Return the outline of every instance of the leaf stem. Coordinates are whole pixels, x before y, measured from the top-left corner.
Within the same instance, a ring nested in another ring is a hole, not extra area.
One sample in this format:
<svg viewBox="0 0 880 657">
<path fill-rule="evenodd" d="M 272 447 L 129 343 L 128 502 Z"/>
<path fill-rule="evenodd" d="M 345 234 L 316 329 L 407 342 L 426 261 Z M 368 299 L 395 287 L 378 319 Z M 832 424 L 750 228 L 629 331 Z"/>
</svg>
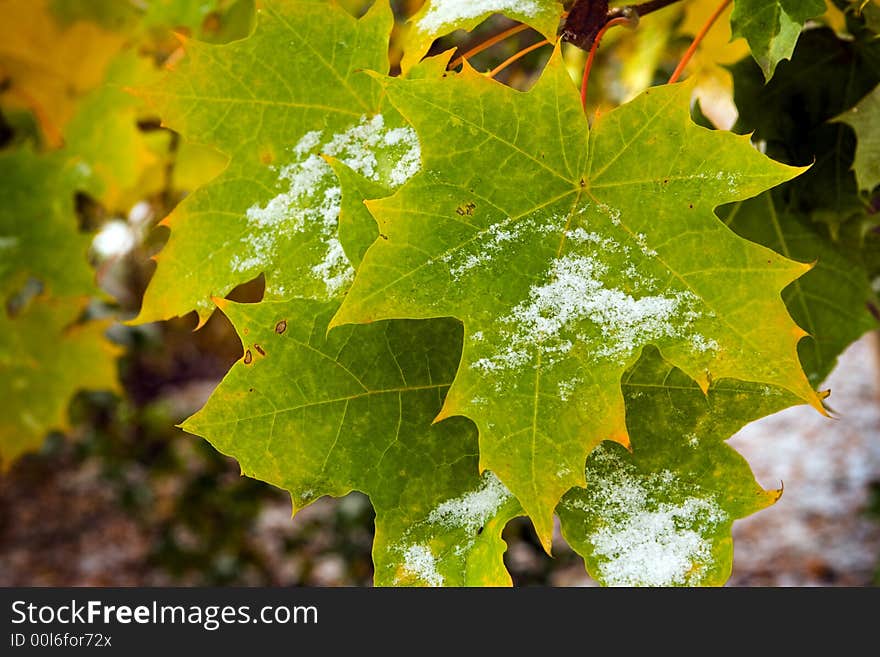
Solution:
<svg viewBox="0 0 880 657">
<path fill-rule="evenodd" d="M 552 44 L 549 40 L 544 39 L 525 48 L 516 53 L 490 71 L 487 75 L 489 78 L 493 78 L 499 73 L 510 65 L 531 52 L 543 46 Z"/>
<path fill-rule="evenodd" d="M 528 25 L 520 23 L 499 33 L 477 45 L 451 61 L 447 68 L 451 69 L 457 67 L 465 60 L 479 53 L 508 38 L 528 29 Z"/>
<path fill-rule="evenodd" d="M 581 87 L 581 98 L 582 106 L 586 112 L 588 84 L 590 75 L 596 52 L 598 48 L 602 38 L 607 30 L 616 25 L 620 25 L 624 24 L 633 25 L 633 20 L 631 16 L 620 16 L 607 22 L 600 30 L 593 41 L 587 60 L 585 64 Z"/>
<path fill-rule="evenodd" d="M 682 1 L 680 0 L 651 0 L 640 4 L 632 5 L 613 9 L 608 13 L 613 16 L 628 9 L 629 10 L 635 12 L 639 17 L 644 16 L 664 8 L 670 5 Z"/>
<path fill-rule="evenodd" d="M 726 9 L 731 4 L 732 0 L 723 0 L 697 34 L 668 81 L 669 84 L 676 82 L 695 53 L 699 45 L 720 16 Z"/>
</svg>

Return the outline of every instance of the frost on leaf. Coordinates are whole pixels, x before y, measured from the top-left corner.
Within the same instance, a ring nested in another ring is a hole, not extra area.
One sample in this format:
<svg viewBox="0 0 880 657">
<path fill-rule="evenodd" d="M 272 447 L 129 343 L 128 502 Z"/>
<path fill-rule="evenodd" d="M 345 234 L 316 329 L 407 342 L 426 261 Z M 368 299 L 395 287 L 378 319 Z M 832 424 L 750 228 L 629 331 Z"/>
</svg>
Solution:
<svg viewBox="0 0 880 657">
<path fill-rule="evenodd" d="M 424 545 L 411 545 L 403 552 L 403 568 L 406 573 L 415 577 L 430 586 L 439 587 L 444 584 L 444 579 L 437 569 L 437 563 L 435 558 L 429 547 Z"/>
<path fill-rule="evenodd" d="M 427 3 L 427 10 L 415 23 L 420 30 L 437 34 L 442 34 L 444 29 L 449 32 L 451 28 L 464 21 L 476 18 L 489 13 L 509 13 L 533 17 L 541 10 L 541 4 L 536 0 L 432 0 Z"/>
<path fill-rule="evenodd" d="M 643 475 L 608 448 L 599 446 L 590 457 L 587 469 L 587 486 L 583 493 L 566 499 L 563 504 L 574 510 L 595 515 L 598 519 L 595 527 L 585 538 L 591 544 L 597 577 L 605 584 L 615 586 L 645 586 L 700 585 L 704 576 L 701 565 L 712 559 L 712 543 L 709 537 L 728 517 L 711 493 L 701 497 L 690 496 L 688 484 L 681 481 L 669 470 Z"/>
<path fill-rule="evenodd" d="M 444 570 L 458 574 L 456 580 L 468 579 L 469 561 L 483 550 L 487 541 L 493 542 L 498 539 L 497 531 L 509 519 L 518 514 L 519 507 L 510 492 L 493 473 L 487 471 L 482 476 L 477 487 L 469 491 L 436 504 L 426 516 L 414 522 L 405 532 L 401 541 L 388 547 L 389 559 L 403 558 L 403 568 L 395 577 L 394 584 L 406 584 L 414 581 L 433 586 L 443 585 L 443 577 L 431 566 L 435 563 L 430 545 L 436 545 L 441 552 Z M 485 531 L 494 524 L 495 530 Z M 472 577 L 481 577 L 475 571 Z"/>
<path fill-rule="evenodd" d="M 269 270 L 281 259 L 280 248 L 296 248 L 298 234 L 302 242 L 318 235 L 314 252 L 304 256 L 311 276 L 324 285 L 327 299 L 343 293 L 355 274 L 338 238 L 338 224 L 342 199 L 342 191 L 336 176 L 324 157 L 332 157 L 362 176 L 390 190 L 394 190 L 412 177 L 420 169 L 420 146 L 414 131 L 408 127 L 387 128 L 382 113 L 369 118 L 364 117 L 356 124 L 341 132 L 325 136 L 323 131 L 311 131 L 305 134 L 291 150 L 292 161 L 277 170 L 278 184 L 283 190 L 266 203 L 256 203 L 245 211 L 250 232 L 239 241 L 241 245 L 230 261 L 231 271 L 248 274 Z M 267 293 L 282 297 L 291 292 L 271 276 L 267 282 Z"/>
<path fill-rule="evenodd" d="M 696 127 L 688 117 L 689 85 L 654 87 L 629 103 L 600 116 L 589 131 L 577 94 L 557 51 L 532 91 L 520 94 L 470 70 L 440 79 L 385 81 L 389 99 L 417 131 L 422 145 L 423 170 L 393 195 L 368 204 L 384 235 L 369 248 L 333 325 L 396 318 L 457 317 L 466 325 L 462 363 L 440 417 L 463 415 L 474 419 L 480 430 L 481 464 L 496 474 L 523 505 L 548 546 L 554 506 L 568 488 L 582 484 L 586 455 L 603 440 L 629 441 L 619 378 L 651 343 L 704 386 L 724 376 L 781 386 L 818 406 L 819 402 L 800 367 L 795 349 L 804 332 L 793 323 L 780 297 L 781 290 L 809 268 L 736 236 L 712 212 L 717 205 L 752 196 L 799 173 L 758 153 L 746 138 Z"/>
<path fill-rule="evenodd" d="M 604 443 L 588 457 L 585 472 L 586 485 L 567 492 L 557 509 L 564 538 L 584 558 L 588 572 L 604 584 L 626 586 L 669 586 L 722 585 L 729 575 L 733 557 L 731 522 L 769 506 L 778 498 L 779 491 L 765 491 L 758 485 L 745 460 L 724 442 L 747 422 L 798 402 L 791 394 L 762 385 L 733 380 L 715 381 L 705 394 L 693 379 L 664 361 L 657 349 L 647 348 L 637 363 L 624 374 L 622 384 L 626 401 L 628 426 L 632 440 L 631 452 L 614 443 Z"/>
</svg>

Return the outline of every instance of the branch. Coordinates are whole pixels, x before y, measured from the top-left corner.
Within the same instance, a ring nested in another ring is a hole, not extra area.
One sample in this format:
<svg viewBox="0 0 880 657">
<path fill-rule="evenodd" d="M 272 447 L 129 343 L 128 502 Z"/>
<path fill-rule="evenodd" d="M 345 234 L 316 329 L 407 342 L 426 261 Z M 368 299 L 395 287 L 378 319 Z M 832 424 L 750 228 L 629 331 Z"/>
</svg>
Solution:
<svg viewBox="0 0 880 657">
<path fill-rule="evenodd" d="M 640 17 L 662 9 L 681 0 L 650 0 L 644 3 L 609 9 L 607 0 L 577 0 L 568 15 L 562 29 L 561 35 L 562 39 L 588 51 L 592 48 L 597 36 L 609 22 L 618 18 L 626 18 L 636 22 Z"/>
</svg>

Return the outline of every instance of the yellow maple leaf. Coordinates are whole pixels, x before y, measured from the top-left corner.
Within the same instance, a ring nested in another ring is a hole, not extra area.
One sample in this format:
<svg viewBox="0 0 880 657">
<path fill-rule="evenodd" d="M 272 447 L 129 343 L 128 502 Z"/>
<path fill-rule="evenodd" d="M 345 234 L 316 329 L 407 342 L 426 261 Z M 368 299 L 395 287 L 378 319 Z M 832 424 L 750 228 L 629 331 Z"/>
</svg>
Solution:
<svg viewBox="0 0 880 657">
<path fill-rule="evenodd" d="M 92 22 L 78 20 L 64 26 L 52 13 L 47 0 L 0 0 L 0 15 L 4 16 L 0 24 L 0 77 L 6 82 L 2 98 L 5 103 L 26 107 L 35 113 L 49 145 L 60 146 L 62 129 L 74 114 L 76 102 L 83 94 L 96 87 L 103 81 L 108 64 L 125 43 L 126 35 L 113 33 Z"/>
</svg>

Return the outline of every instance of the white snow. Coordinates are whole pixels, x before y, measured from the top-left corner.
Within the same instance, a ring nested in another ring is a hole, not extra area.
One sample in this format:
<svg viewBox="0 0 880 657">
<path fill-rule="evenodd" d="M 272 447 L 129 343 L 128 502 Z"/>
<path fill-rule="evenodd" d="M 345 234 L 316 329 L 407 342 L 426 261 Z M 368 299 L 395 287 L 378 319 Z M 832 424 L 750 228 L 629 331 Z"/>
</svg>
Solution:
<svg viewBox="0 0 880 657">
<path fill-rule="evenodd" d="M 403 567 L 406 572 L 418 578 L 429 585 L 435 587 L 439 587 L 443 585 L 444 579 L 438 570 L 436 560 L 431 550 L 427 545 L 410 545 L 403 553 L 404 560 Z"/>
<path fill-rule="evenodd" d="M 312 275 L 325 284 L 327 298 L 333 298 L 350 282 L 354 273 L 338 240 L 337 232 L 342 193 L 332 169 L 318 153 L 334 157 L 365 177 L 394 189 L 403 184 L 420 170 L 421 148 L 414 130 L 408 127 L 386 129 L 384 115 L 378 114 L 372 117 L 363 116 L 358 123 L 341 132 L 327 136 L 321 131 L 311 131 L 302 136 L 291 151 L 295 159 L 278 170 L 278 180 L 284 190 L 266 203 L 252 205 L 246 213 L 251 230 L 241 241 L 246 248 L 232 257 L 230 265 L 234 272 L 249 272 L 268 267 L 279 255 L 280 241 L 299 233 L 317 234 L 323 246 L 323 253 L 311 268 Z M 267 283 L 270 292 L 279 293 L 270 277 Z"/>
<path fill-rule="evenodd" d="M 437 524 L 447 528 L 461 528 L 472 533 L 482 527 L 496 514 L 498 510 L 512 495 L 505 485 L 500 481 L 494 473 L 488 471 L 484 473 L 480 487 L 459 497 L 448 500 L 440 504 L 428 515 L 427 522 L 433 524 Z"/>
<path fill-rule="evenodd" d="M 587 467 L 587 500 L 569 500 L 566 504 L 599 517 L 599 526 L 589 537 L 597 562 L 598 575 L 610 586 L 648 586 L 697 585 L 702 578 L 700 564 L 711 559 L 712 541 L 705 536 L 729 518 L 710 492 L 701 497 L 688 496 L 693 490 L 692 486 L 681 481 L 670 471 L 644 475 L 605 447 L 599 447 L 594 454 L 601 467 Z M 683 499 L 680 503 L 656 502 L 670 497 Z"/>
<path fill-rule="evenodd" d="M 558 355 L 568 353 L 573 346 L 571 339 L 563 334 L 577 328 L 577 324 L 588 321 L 598 326 L 602 333 L 602 341 L 592 345 L 591 355 L 596 358 L 622 361 L 639 346 L 662 337 L 682 337 L 688 327 L 700 314 L 694 310 L 698 298 L 686 291 L 647 295 L 636 298 L 620 289 L 606 286 L 601 279 L 609 273 L 607 265 L 588 256 L 568 254 L 553 260 L 546 283 L 531 286 L 528 300 L 517 305 L 501 322 L 512 328 L 501 333 L 505 346 L 497 355 L 477 360 L 472 367 L 487 372 L 519 368 L 526 364 L 538 349 L 547 363 L 552 364 Z M 575 334 L 571 338 L 582 340 L 582 336 Z"/>
<path fill-rule="evenodd" d="M 93 250 L 102 258 L 107 258 L 124 255 L 132 250 L 137 243 L 137 238 L 129 225 L 123 220 L 115 219 L 105 223 L 102 228 L 95 236 L 92 243 Z"/>
<path fill-rule="evenodd" d="M 414 531 L 445 542 L 450 549 L 449 558 L 467 559 L 467 554 L 474 544 L 481 528 L 493 518 L 512 495 L 505 485 L 491 472 L 485 471 L 476 489 L 439 503 L 423 520 L 415 523 L 404 532 L 402 542 L 389 546 L 389 550 L 403 555 L 404 570 L 433 586 L 441 586 L 444 580 L 437 570 L 436 558 L 428 546 L 421 543 L 407 541 Z"/>
<path fill-rule="evenodd" d="M 434 34 L 438 34 L 448 26 L 489 13 L 515 12 L 525 16 L 533 16 L 539 13 L 541 8 L 539 3 L 534 0 L 432 0 L 426 13 L 418 22 L 418 27 L 421 31 Z"/>
<path fill-rule="evenodd" d="M 140 229 L 145 229 L 148 223 L 153 219 L 154 213 L 151 204 L 146 201 L 140 201 L 131 208 L 128 215 L 128 222 L 134 227 Z"/>
<path fill-rule="evenodd" d="M 477 238 L 468 243 L 469 253 L 462 247 L 444 255 L 439 259 L 448 265 L 450 273 L 456 281 L 475 268 L 484 267 L 503 253 L 507 245 L 524 241 L 538 233 L 552 232 L 564 224 L 564 218 L 557 215 L 548 217 L 532 216 L 515 220 L 508 218 L 504 221 L 493 224 Z"/>
</svg>

